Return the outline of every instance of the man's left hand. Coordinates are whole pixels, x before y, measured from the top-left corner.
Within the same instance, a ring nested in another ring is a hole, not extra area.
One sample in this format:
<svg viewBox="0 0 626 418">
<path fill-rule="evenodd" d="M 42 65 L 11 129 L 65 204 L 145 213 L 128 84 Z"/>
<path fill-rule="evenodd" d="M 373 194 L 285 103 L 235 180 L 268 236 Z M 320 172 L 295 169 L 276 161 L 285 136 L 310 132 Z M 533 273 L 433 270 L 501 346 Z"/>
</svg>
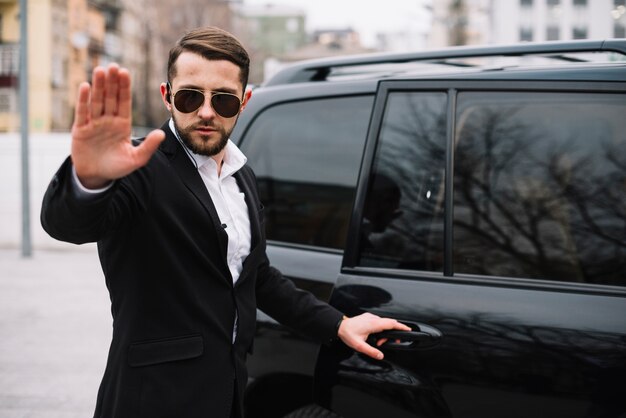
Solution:
<svg viewBox="0 0 626 418">
<path fill-rule="evenodd" d="M 393 319 L 379 317 L 370 313 L 365 313 L 354 317 L 344 319 L 339 326 L 338 335 L 341 340 L 348 346 L 356 351 L 367 355 L 378 360 L 382 360 L 384 356 L 381 351 L 366 342 L 368 335 L 390 329 L 407 331 L 411 331 L 411 328 Z M 376 343 L 379 347 L 387 340 L 380 340 Z"/>
</svg>

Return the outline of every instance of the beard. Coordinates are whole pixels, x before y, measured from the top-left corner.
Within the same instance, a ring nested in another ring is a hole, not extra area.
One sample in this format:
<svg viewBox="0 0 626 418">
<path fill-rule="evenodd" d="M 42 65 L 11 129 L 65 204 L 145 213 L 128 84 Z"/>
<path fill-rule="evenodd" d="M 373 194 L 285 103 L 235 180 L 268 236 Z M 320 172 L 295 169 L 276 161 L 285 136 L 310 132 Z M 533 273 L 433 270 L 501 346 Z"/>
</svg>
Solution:
<svg viewBox="0 0 626 418">
<path fill-rule="evenodd" d="M 195 154 L 207 156 L 214 156 L 224 149 L 228 142 L 232 129 L 227 131 L 224 127 L 214 125 L 213 123 L 207 122 L 201 122 L 190 125 L 184 128 L 179 125 L 174 116 L 174 124 L 183 143 Z M 196 139 L 192 138 L 192 135 L 198 127 L 210 127 L 217 130 L 215 131 L 219 136 L 217 141 L 212 141 L 208 135 L 200 135 L 196 134 Z"/>
</svg>

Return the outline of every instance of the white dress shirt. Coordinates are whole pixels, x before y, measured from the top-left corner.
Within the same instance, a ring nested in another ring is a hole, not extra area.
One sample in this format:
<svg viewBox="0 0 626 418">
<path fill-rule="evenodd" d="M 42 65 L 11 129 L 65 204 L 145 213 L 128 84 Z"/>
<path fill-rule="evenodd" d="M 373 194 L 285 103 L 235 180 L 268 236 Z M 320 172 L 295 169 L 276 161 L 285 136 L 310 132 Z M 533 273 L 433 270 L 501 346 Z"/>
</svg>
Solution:
<svg viewBox="0 0 626 418">
<path fill-rule="evenodd" d="M 220 176 L 218 176 L 217 165 L 214 159 L 208 156 L 196 154 L 189 150 L 180 139 L 172 119 L 169 120 L 169 127 L 179 140 L 180 145 L 184 147 L 188 156 L 193 160 L 213 202 L 220 220 L 228 236 L 227 261 L 234 285 L 238 279 L 243 267 L 243 262 L 249 253 L 251 246 L 251 232 L 249 215 L 244 195 L 239 188 L 233 175 L 244 166 L 247 160 L 245 156 L 232 141 L 228 140 Z M 85 197 L 106 191 L 112 185 L 96 190 L 85 188 L 80 182 L 73 168 L 73 176 L 76 192 Z"/>
<path fill-rule="evenodd" d="M 218 177 L 218 169 L 216 161 L 211 157 L 193 153 L 179 140 L 182 146 L 187 148 L 188 154 L 195 162 L 201 177 L 212 199 L 221 223 L 228 235 L 227 262 L 234 284 L 238 279 L 243 267 L 243 262 L 249 253 L 251 246 L 251 231 L 249 215 L 244 193 L 242 193 L 233 175 L 244 166 L 247 160 L 245 156 L 232 141 L 228 140 L 220 174 Z M 172 131 L 179 138 L 172 119 L 170 119 L 169 126 Z"/>
<path fill-rule="evenodd" d="M 250 252 L 251 244 L 251 232 L 249 215 L 245 197 L 239 188 L 233 175 L 244 166 L 247 160 L 245 156 L 232 141 L 228 140 L 220 175 L 218 175 L 217 164 L 213 158 L 193 153 L 180 139 L 180 138 L 171 118 L 168 125 L 177 138 L 187 154 L 194 162 L 213 202 L 221 223 L 228 236 L 227 261 L 234 285 L 238 279 L 243 268 L 243 262 Z M 73 176 L 74 190 L 80 197 L 88 199 L 90 197 L 107 190 L 113 185 L 111 184 L 101 189 L 88 189 L 82 185 L 73 167 L 72 172 Z M 238 315 L 235 310 L 235 320 L 233 329 L 232 340 L 234 345 L 237 333 Z"/>
</svg>

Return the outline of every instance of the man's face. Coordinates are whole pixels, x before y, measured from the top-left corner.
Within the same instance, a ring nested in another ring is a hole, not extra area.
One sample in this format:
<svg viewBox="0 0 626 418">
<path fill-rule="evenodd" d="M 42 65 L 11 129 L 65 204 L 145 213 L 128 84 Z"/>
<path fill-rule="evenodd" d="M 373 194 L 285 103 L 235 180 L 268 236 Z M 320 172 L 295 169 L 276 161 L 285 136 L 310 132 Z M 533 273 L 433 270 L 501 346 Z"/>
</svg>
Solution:
<svg viewBox="0 0 626 418">
<path fill-rule="evenodd" d="M 208 60 L 195 53 L 184 51 L 178 58 L 176 62 L 176 75 L 171 82 L 171 99 L 167 103 L 166 96 L 167 90 L 165 84 L 161 85 L 161 93 L 172 114 L 175 125 L 183 142 L 195 153 L 208 156 L 214 156 L 223 150 L 235 125 L 238 115 L 230 118 L 221 117 L 211 106 L 210 91 L 231 93 L 240 98 L 243 96 L 243 87 L 239 79 L 240 73 L 239 67 L 230 61 L 222 60 Z M 174 94 L 179 90 L 184 88 L 198 90 L 205 92 L 205 102 L 196 110 L 189 113 L 182 113 L 172 105 Z M 250 96 L 250 92 L 246 92 L 241 110 L 245 106 Z"/>
</svg>

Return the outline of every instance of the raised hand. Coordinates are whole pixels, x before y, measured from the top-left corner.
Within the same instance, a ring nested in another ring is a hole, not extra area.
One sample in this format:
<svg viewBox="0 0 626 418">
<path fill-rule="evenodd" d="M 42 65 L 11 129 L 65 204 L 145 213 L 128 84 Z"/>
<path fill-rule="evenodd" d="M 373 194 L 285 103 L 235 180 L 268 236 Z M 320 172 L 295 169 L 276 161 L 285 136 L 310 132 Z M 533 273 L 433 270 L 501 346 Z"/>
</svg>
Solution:
<svg viewBox="0 0 626 418">
<path fill-rule="evenodd" d="M 113 181 L 129 174 L 147 163 L 165 137 L 163 130 L 153 130 L 138 147 L 131 144 L 132 111 L 131 90 L 131 80 L 129 72 L 115 64 L 111 64 L 106 70 L 100 67 L 94 68 L 91 87 L 86 81 L 80 85 L 72 130 L 72 139 L 71 156 L 78 178 L 85 187 L 95 189 L 102 187 Z"/>
</svg>

